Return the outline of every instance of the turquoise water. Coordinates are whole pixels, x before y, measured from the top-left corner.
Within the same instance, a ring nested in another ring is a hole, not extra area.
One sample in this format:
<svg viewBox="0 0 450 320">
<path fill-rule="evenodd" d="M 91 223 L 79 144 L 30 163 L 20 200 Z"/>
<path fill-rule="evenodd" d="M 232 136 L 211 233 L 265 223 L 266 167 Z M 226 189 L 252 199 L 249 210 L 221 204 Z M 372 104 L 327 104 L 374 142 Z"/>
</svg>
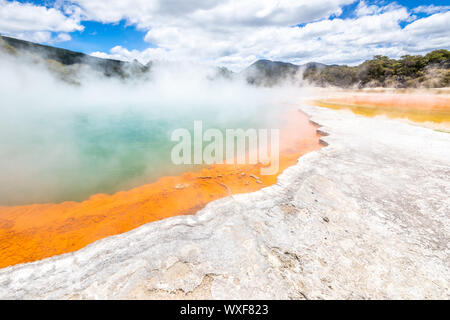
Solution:
<svg viewBox="0 0 450 320">
<path fill-rule="evenodd" d="M 210 127 L 221 129 L 230 128 L 252 128 L 267 127 L 269 122 L 274 124 L 274 117 L 267 119 L 257 115 L 264 114 L 266 106 L 260 106 L 253 111 L 243 112 L 238 115 L 218 115 L 213 108 L 193 108 L 190 113 L 162 112 L 154 113 L 138 108 L 125 108 L 118 112 L 48 112 L 34 113 L 26 116 L 11 112 L 8 117 L 3 119 L 0 134 L 2 147 L 0 151 L 0 179 L 0 205 L 10 205 L 70 201 L 82 201 L 97 193 L 112 193 L 155 181 L 162 176 L 179 174 L 184 171 L 198 169 L 198 166 L 174 166 L 170 160 L 170 152 L 176 142 L 169 141 L 172 131 L 178 128 L 186 128 L 192 132 L 193 120 L 203 120 L 204 130 Z"/>
</svg>

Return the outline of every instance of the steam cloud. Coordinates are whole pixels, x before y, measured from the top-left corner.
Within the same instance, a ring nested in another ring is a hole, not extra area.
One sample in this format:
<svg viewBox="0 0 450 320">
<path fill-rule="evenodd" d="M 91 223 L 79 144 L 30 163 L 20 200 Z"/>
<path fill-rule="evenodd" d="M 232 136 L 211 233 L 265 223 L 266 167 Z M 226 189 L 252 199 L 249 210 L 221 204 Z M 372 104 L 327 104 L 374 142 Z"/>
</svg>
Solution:
<svg viewBox="0 0 450 320">
<path fill-rule="evenodd" d="M 276 88 L 260 88 L 248 85 L 244 80 L 215 77 L 217 69 L 180 63 L 172 64 L 154 64 L 148 78 L 128 81 L 101 76 L 86 67 L 79 70 L 77 84 L 71 84 L 63 81 L 50 70 L 47 63 L 0 53 L 0 205 L 11 205 L 86 199 L 92 194 L 102 192 L 109 193 L 154 181 L 162 175 L 175 174 L 187 168 L 176 167 L 170 163 L 171 133 L 176 128 L 192 128 L 193 120 L 202 120 L 208 127 L 225 128 L 279 128 L 282 103 L 296 103 L 305 93 L 305 89 L 288 85 Z"/>
</svg>

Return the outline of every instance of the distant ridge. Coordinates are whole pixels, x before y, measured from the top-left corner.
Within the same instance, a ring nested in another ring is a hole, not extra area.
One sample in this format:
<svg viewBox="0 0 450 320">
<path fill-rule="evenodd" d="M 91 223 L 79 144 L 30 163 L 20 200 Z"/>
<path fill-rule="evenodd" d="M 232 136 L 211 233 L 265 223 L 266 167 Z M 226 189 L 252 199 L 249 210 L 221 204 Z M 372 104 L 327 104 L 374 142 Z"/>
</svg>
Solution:
<svg viewBox="0 0 450 320">
<path fill-rule="evenodd" d="M 99 58 L 82 53 L 60 48 L 35 43 L 27 41 L 4 36 L 0 36 L 0 38 L 9 48 L 10 53 L 27 53 L 36 55 L 44 59 L 47 59 L 55 61 L 65 66 L 70 66 L 76 64 L 81 64 L 88 65 L 95 70 L 101 72 L 107 76 L 112 76 L 127 77 L 127 74 L 124 69 L 133 68 L 134 71 L 141 72 L 146 72 L 150 68 L 150 64 L 145 66 L 136 61 L 128 62 L 117 60 Z"/>
<path fill-rule="evenodd" d="M 268 86 L 276 85 L 288 81 L 298 81 L 302 80 L 313 85 L 324 86 L 332 86 L 344 88 L 384 87 L 399 88 L 413 88 L 422 87 L 431 88 L 450 87 L 450 51 L 443 49 L 430 52 L 423 56 L 404 56 L 398 60 L 389 58 L 385 56 L 375 56 L 372 60 L 368 60 L 357 66 L 337 65 L 330 65 L 314 62 L 298 65 L 284 62 L 267 60 L 258 60 L 241 72 L 250 84 Z"/>
<path fill-rule="evenodd" d="M 375 56 L 372 60 L 368 60 L 357 66 L 337 65 L 328 65 L 316 62 L 311 62 L 301 65 L 285 62 L 264 59 L 258 60 L 237 74 L 225 68 L 217 68 L 216 75 L 210 79 L 218 77 L 229 79 L 242 77 L 250 84 L 258 86 L 272 86 L 287 83 L 300 85 L 306 83 L 318 86 L 332 86 L 345 88 L 384 87 L 399 88 L 424 87 L 431 88 L 450 87 L 450 51 L 443 49 L 430 52 L 424 56 L 405 56 L 398 60 L 392 59 L 385 56 Z M 27 53 L 39 56 L 44 59 L 54 61 L 63 66 L 86 65 L 108 77 L 132 78 L 141 76 L 146 74 L 151 70 L 152 62 L 144 65 L 135 60 L 130 62 L 95 57 L 82 53 L 3 36 L 0 36 L 0 48 L 5 47 L 6 51 L 12 54 Z M 67 80 L 65 74 L 62 80 Z"/>
<path fill-rule="evenodd" d="M 285 81 L 297 81 L 302 77 L 302 73 L 306 70 L 315 69 L 322 69 L 328 66 L 324 64 L 315 62 L 310 62 L 302 65 L 298 65 L 286 62 L 268 60 L 266 59 L 262 59 L 255 62 L 241 72 L 241 73 L 250 84 L 270 86 L 278 84 Z"/>
</svg>

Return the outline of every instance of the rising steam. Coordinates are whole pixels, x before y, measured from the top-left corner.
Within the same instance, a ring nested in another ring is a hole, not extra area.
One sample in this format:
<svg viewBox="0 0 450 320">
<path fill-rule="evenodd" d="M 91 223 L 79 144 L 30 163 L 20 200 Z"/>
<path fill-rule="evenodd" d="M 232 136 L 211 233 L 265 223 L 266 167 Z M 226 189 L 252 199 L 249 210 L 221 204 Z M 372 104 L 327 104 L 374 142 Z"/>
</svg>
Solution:
<svg viewBox="0 0 450 320">
<path fill-rule="evenodd" d="M 154 64 L 148 76 L 125 81 L 117 78 L 100 75 L 87 67 L 73 66 L 58 74 L 48 62 L 6 54 L 0 54 L 0 113 L 0 205 L 10 205 L 87 199 L 92 194 L 102 192 L 109 193 L 146 183 L 152 182 L 162 175 L 175 174 L 187 168 L 174 167 L 170 162 L 171 132 L 177 128 L 192 128 L 193 120 L 202 120 L 207 126 L 219 128 L 251 127 L 278 128 L 282 103 L 296 103 L 305 92 L 288 85 L 274 89 L 260 88 L 249 85 L 244 80 L 217 77 L 217 69 L 180 63 L 172 64 Z M 61 75 L 70 76 L 71 81 L 62 81 Z"/>
</svg>

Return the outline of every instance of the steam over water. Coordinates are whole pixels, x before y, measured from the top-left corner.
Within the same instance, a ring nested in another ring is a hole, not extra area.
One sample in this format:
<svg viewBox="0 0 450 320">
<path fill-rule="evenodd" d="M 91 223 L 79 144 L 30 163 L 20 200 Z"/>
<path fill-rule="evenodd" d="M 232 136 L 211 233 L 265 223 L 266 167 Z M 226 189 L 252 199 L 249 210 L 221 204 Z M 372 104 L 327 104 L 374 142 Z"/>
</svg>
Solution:
<svg viewBox="0 0 450 320">
<path fill-rule="evenodd" d="M 0 205 L 13 205 L 35 203 L 60 202 L 70 200 L 81 201 L 96 193 L 111 193 L 154 181 L 161 176 L 177 174 L 194 168 L 175 166 L 170 162 L 170 152 L 175 142 L 170 141 L 171 131 L 177 128 L 186 128 L 192 130 L 193 120 L 203 120 L 205 128 L 277 128 L 281 126 L 282 103 L 296 103 L 303 93 L 297 88 L 264 89 L 252 87 L 238 80 L 211 79 L 216 70 L 185 65 L 156 65 L 149 80 L 123 82 L 117 79 L 100 77 L 87 70 L 82 71 L 81 85 L 69 85 L 50 73 L 43 64 L 33 64 L 14 58 L 2 56 L 0 60 L 0 180 Z"/>
</svg>

